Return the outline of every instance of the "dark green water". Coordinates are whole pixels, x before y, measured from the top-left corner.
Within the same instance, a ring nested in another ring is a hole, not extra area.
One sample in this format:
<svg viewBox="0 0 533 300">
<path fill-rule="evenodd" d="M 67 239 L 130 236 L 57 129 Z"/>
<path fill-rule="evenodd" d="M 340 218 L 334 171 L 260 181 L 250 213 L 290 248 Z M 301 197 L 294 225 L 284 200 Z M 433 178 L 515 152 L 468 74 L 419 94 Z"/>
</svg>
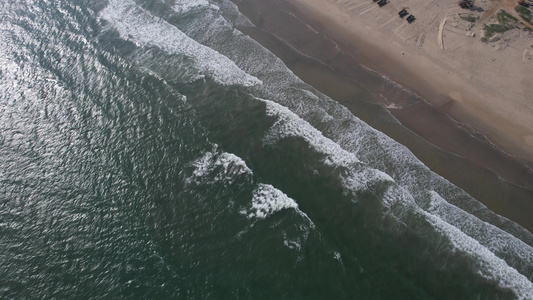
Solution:
<svg viewBox="0 0 533 300">
<path fill-rule="evenodd" d="M 0 79 L 0 297 L 7 299 L 103 298 L 110 299 L 313 299 L 336 298 L 387 299 L 525 299 L 531 297 L 533 258 L 531 234 L 510 221 L 499 218 L 471 197 L 425 167 L 405 148 L 359 120 L 345 108 L 300 81 L 275 57 L 233 26 L 251 26 L 230 1 L 109 1 L 8 1 L 1 3 Z M 513 235 L 486 221 L 511 227 Z M 483 221 L 470 213 L 486 216 Z"/>
</svg>

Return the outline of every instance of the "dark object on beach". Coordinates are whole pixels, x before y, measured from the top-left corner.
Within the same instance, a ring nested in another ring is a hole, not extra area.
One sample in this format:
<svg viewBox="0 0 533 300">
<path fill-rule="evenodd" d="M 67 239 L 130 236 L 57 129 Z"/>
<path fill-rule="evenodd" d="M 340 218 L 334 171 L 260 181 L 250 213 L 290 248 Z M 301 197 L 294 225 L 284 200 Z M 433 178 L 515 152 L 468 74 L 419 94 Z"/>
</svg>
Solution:
<svg viewBox="0 0 533 300">
<path fill-rule="evenodd" d="M 373 0 L 373 2 L 377 2 L 379 0 Z"/>
<path fill-rule="evenodd" d="M 408 16 L 406 20 L 409 22 L 407 23 L 412 23 L 415 19 L 415 18 L 412 14 Z"/>
<path fill-rule="evenodd" d="M 404 18 L 405 16 L 409 14 L 405 8 L 401 10 L 398 14 L 400 17 L 400 18 Z"/>
<path fill-rule="evenodd" d="M 389 2 L 386 0 L 380 0 L 378 3 L 379 7 L 381 7 L 387 4 Z"/>
<path fill-rule="evenodd" d="M 458 3 L 461 8 L 466 8 L 464 9 L 472 8 L 474 4 L 474 0 L 459 0 L 459 2 Z"/>
<path fill-rule="evenodd" d="M 523 6 L 528 7 L 532 5 L 529 1 L 525 0 L 522 0 L 518 1 L 518 4 Z"/>
</svg>

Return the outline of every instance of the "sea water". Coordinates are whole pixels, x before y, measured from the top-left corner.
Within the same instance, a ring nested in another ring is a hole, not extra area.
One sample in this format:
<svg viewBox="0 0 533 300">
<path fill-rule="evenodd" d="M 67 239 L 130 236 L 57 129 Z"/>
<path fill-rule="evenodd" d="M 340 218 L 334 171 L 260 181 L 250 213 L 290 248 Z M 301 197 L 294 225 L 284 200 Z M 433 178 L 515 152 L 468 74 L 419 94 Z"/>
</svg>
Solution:
<svg viewBox="0 0 533 300">
<path fill-rule="evenodd" d="M 21 0 L 0 2 L 0 296 L 6 299 L 49 298 L 118 299 L 533 299 L 533 236 L 520 226 L 489 211 L 476 200 L 424 166 L 409 150 L 355 117 L 346 108 L 299 80 L 277 57 L 237 29 L 253 26 L 229 0 L 71 0 Z"/>
</svg>

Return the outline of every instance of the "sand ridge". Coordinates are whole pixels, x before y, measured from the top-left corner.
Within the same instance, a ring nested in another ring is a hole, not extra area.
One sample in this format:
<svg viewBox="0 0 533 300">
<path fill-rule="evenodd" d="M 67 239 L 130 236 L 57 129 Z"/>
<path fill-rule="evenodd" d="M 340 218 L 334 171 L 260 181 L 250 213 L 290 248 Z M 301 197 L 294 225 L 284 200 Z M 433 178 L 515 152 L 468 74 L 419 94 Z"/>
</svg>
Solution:
<svg viewBox="0 0 533 300">
<path fill-rule="evenodd" d="M 369 67 L 387 76 L 420 94 L 435 107 L 439 108 L 461 122 L 483 133 L 500 148 L 533 165 L 533 33 L 519 28 L 497 34 L 483 42 L 484 24 L 497 23 L 496 14 L 504 9 L 513 16 L 519 16 L 514 10 L 515 3 L 510 0 L 501 1 L 477 0 L 473 9 L 461 9 L 455 0 L 392 0 L 382 8 L 370 0 L 285 0 L 311 16 L 329 30 L 329 34 L 345 41 L 352 41 L 362 52 L 354 55 Z M 403 7 L 417 19 L 411 24 L 397 15 Z M 469 17 L 477 18 L 475 22 L 467 21 Z"/>
</svg>

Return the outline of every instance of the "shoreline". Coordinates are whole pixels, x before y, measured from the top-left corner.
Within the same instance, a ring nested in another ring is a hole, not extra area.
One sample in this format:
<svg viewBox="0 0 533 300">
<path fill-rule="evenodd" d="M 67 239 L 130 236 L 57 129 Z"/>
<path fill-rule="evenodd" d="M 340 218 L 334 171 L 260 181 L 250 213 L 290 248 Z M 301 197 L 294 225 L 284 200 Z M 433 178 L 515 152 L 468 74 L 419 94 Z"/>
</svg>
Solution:
<svg viewBox="0 0 533 300">
<path fill-rule="evenodd" d="M 361 0 L 352 2 L 332 0 L 287 0 L 282 2 L 314 28 L 339 44 L 340 48 L 350 52 L 349 55 L 371 69 L 383 74 L 424 98 L 432 106 L 441 110 L 460 123 L 466 124 L 487 136 L 496 147 L 533 168 L 533 103 L 531 99 L 533 80 L 526 74 L 533 74 L 533 62 L 517 62 L 519 56 L 523 57 L 533 45 L 533 39 L 524 42 L 528 46 L 522 53 L 491 50 L 499 45 L 483 44 L 479 37 L 455 37 L 450 43 L 455 42 L 459 44 L 456 48 L 471 47 L 473 51 L 452 49 L 451 55 L 446 53 L 442 44 L 449 41 L 442 38 L 451 33 L 443 32 L 443 28 L 448 17 L 440 16 L 443 20 L 439 25 L 438 34 L 428 29 L 417 28 L 418 23 L 409 24 L 395 15 L 396 10 L 390 5 L 380 8 L 372 2 Z M 452 1 L 448 9 L 456 13 L 462 10 Z M 481 64 L 478 70 L 470 66 L 462 66 L 455 62 L 455 58 L 462 64 Z M 499 73 L 495 75 L 474 76 L 471 72 Z M 384 17 L 390 25 L 384 26 L 380 23 Z M 428 26 L 436 25 L 434 21 L 421 24 Z M 501 71 L 508 64 L 511 70 Z M 518 42 L 507 42 L 517 47 Z M 409 39 L 401 35 L 412 35 Z M 479 30 L 470 34 L 483 32 Z M 512 86 L 514 93 L 509 92 Z M 417 4 L 418 0 L 411 0 Z M 501 64 L 497 60 L 504 60 Z"/>
<path fill-rule="evenodd" d="M 400 92 L 390 88 L 395 85 L 361 65 L 361 60 L 355 58 L 362 50 L 356 47 L 348 48 L 338 40 L 333 40 L 318 23 L 308 24 L 297 8 L 290 6 L 287 1 L 273 0 L 265 1 L 245 0 L 238 3 L 239 8 L 258 28 L 257 32 L 246 32 L 282 59 L 289 68 L 305 81 L 348 108 L 359 118 L 406 146 L 425 164 L 431 169 L 463 189 L 497 213 L 516 222 L 532 232 L 533 222 L 529 217 L 533 209 L 533 173 L 529 167 L 495 148 L 482 136 L 474 131 L 460 127 L 441 109 L 432 107 L 417 95 L 420 91 L 412 91 L 411 87 Z M 403 125 L 381 122 L 365 116 L 360 110 L 376 110 L 375 105 L 387 108 Z M 373 97 L 373 101 L 354 101 L 362 97 Z M 350 50 L 357 55 L 347 55 L 345 49 Z"/>
</svg>

